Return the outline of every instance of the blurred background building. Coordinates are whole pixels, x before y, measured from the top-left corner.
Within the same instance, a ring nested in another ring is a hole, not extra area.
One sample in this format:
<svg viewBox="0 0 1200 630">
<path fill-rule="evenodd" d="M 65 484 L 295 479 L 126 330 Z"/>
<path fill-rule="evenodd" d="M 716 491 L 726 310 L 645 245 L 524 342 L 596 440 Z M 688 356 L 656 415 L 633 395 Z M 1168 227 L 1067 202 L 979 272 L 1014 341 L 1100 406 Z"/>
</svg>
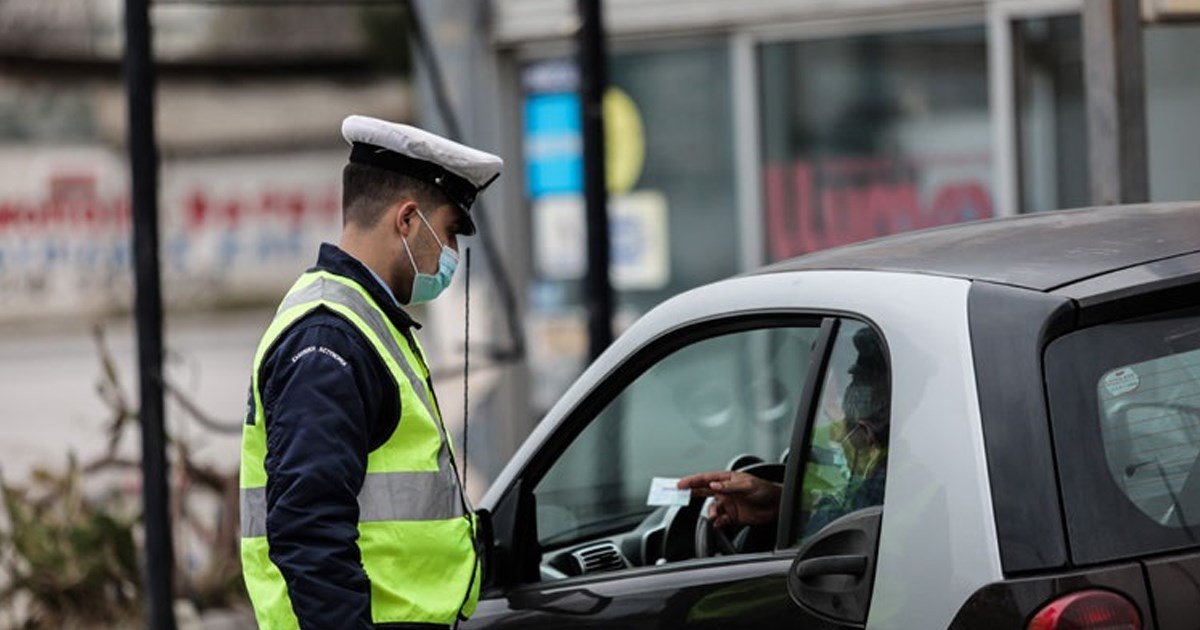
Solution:
<svg viewBox="0 0 1200 630">
<path fill-rule="evenodd" d="M 340 231 L 340 171 L 348 153 L 338 130 L 343 116 L 359 112 L 445 131 L 452 115 L 462 129 L 463 141 L 504 155 L 508 169 L 483 201 L 501 269 L 473 247 L 470 492 L 478 497 L 538 419 L 583 368 L 587 347 L 582 288 L 585 257 L 575 4 L 570 0 L 419 0 L 424 26 L 437 52 L 440 76 L 411 54 L 403 2 L 275 3 L 157 0 L 153 11 L 159 72 L 157 128 L 162 159 L 161 211 L 169 385 L 223 427 L 197 422 L 178 397 L 169 398 L 168 425 L 199 459 L 234 470 L 253 348 L 286 287 Z M 1080 0 L 609 0 L 605 5 L 611 87 L 605 99 L 613 268 L 618 331 L 660 301 L 692 287 L 809 251 L 923 227 L 1090 204 Z M 0 409 L 4 409 L 0 455 L 5 479 L 21 478 L 35 465 L 54 466 L 68 449 L 84 454 L 102 450 L 105 403 L 94 391 L 102 373 L 91 331 L 102 325 L 127 390 L 135 384 L 134 359 L 120 0 L 0 0 Z M 1151 22 L 1145 28 L 1145 81 L 1151 200 L 1200 199 L 1200 25 Z M 447 297 L 419 310 L 449 421 L 462 436 L 463 274 Z M 514 356 L 514 325 L 527 339 L 524 356 Z M 430 86 L 441 79 L 450 103 L 438 103 Z M 513 283 L 505 296 L 493 280 L 503 270 Z M 1160 6 L 1188 0 L 1146 0 Z"/>
<path fill-rule="evenodd" d="M 198 465 L 236 476 L 249 372 L 255 346 L 284 290 L 314 260 L 318 242 L 336 239 L 341 226 L 340 174 L 348 152 L 340 133 L 341 119 L 351 111 L 411 122 L 415 114 L 403 11 L 398 8 L 326 5 L 299 9 L 157 2 L 153 11 L 158 75 L 158 135 L 161 160 L 161 246 L 167 313 L 167 418 L 174 459 L 184 443 Z M 6 484 L 27 480 L 35 467 L 61 472 L 71 451 L 86 465 L 106 456 L 109 421 L 119 412 L 100 386 L 105 374 L 92 327 L 102 328 L 126 401 L 137 401 L 125 98 L 122 76 L 123 0 L 0 0 L 0 410 L 0 471 Z M 187 576 L 208 570 L 214 531 L 186 527 L 192 509 L 210 526 L 221 522 L 219 494 L 176 508 L 178 566 Z M 115 467 L 115 484 L 136 499 L 141 482 L 137 470 Z M 122 436 L 116 453 L 136 462 L 140 443 L 133 429 Z M 170 484 L 177 495 L 192 482 L 177 461 Z M 180 587 L 191 591 L 195 584 L 185 577 Z M 208 421 L 186 411 L 193 404 Z"/>
<path fill-rule="evenodd" d="M 762 0 L 731 3 L 718 0 L 611 0 L 604 3 L 610 59 L 606 113 L 613 266 L 619 327 L 667 297 L 691 287 L 806 252 L 912 229 L 978 219 L 1090 205 L 1081 0 Z M 549 406 L 578 372 L 587 353 L 581 284 L 584 255 L 577 75 L 573 62 L 576 6 L 568 0 L 493 0 L 487 36 L 493 44 L 503 87 L 499 109 L 504 111 L 505 149 L 510 166 L 506 210 L 521 222 L 508 237 L 530 246 L 514 248 L 513 264 L 521 270 L 530 343 L 530 403 L 535 415 Z M 1151 201 L 1200 198 L 1200 126 L 1200 25 L 1151 21 L 1144 27 L 1145 81 Z M 1197 10 L 1196 2 L 1147 0 L 1146 9 Z"/>
</svg>

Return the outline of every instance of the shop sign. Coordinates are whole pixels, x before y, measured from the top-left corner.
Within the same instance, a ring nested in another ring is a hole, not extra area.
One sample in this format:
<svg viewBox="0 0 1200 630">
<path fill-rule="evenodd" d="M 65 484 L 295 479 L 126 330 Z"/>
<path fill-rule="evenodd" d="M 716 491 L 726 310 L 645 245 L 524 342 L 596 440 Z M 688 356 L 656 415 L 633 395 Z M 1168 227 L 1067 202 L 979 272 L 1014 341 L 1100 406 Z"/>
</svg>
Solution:
<svg viewBox="0 0 1200 630">
<path fill-rule="evenodd" d="M 780 260 L 810 252 L 900 232 L 991 217 L 994 210 L 988 182 L 989 163 L 986 156 L 931 155 L 901 159 L 879 158 L 845 158 L 765 164 L 765 225 L 768 250 L 772 260 Z"/>
<path fill-rule="evenodd" d="M 340 228 L 340 170 L 345 158 L 342 152 L 172 161 L 164 165 L 160 198 L 160 250 L 165 296 L 169 303 L 202 308 L 229 302 L 274 302 L 298 273 L 313 262 L 317 242 L 336 238 Z M 0 320 L 62 316 L 73 317 L 128 307 L 132 293 L 131 215 L 127 171 L 118 155 L 103 149 L 25 149 L 0 153 L 0 196 L 0 294 Z"/>
<path fill-rule="evenodd" d="M 577 73 L 574 64 L 559 59 L 531 64 L 522 72 L 522 83 L 526 93 L 523 112 L 527 194 L 533 200 L 552 195 L 583 193 L 582 125 Z M 605 91 L 602 107 L 604 116 L 607 188 L 610 195 L 622 195 L 634 189 L 643 172 L 646 140 L 642 117 L 632 97 L 619 87 L 611 86 Z"/>
<path fill-rule="evenodd" d="M 615 289 L 622 290 L 656 290 L 667 286 L 670 277 L 669 237 L 667 204 L 665 196 L 656 191 L 638 191 L 610 199 L 609 211 L 610 259 L 610 278 Z M 582 278 L 586 269 L 586 226 L 583 199 L 580 195 L 562 195 L 542 198 L 534 202 L 535 248 L 535 264 L 541 278 L 549 280 L 577 280 Z"/>
</svg>

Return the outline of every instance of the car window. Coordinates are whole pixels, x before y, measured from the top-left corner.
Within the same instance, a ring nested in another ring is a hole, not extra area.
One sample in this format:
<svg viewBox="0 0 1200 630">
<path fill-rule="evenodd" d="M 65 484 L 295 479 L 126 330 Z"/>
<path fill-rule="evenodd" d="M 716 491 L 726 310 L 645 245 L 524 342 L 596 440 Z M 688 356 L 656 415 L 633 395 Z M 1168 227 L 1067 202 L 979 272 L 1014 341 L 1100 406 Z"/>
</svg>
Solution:
<svg viewBox="0 0 1200 630">
<path fill-rule="evenodd" d="M 1200 530 L 1200 309 L 1187 309 L 1154 316 L 1101 325 L 1072 333 L 1053 342 L 1046 350 L 1046 379 L 1070 545 L 1075 562 L 1086 563 L 1195 546 Z"/>
<path fill-rule="evenodd" d="M 838 330 L 824 376 L 815 417 L 806 440 L 807 449 L 797 505 L 798 543 L 803 542 L 833 520 L 851 512 L 883 503 L 890 421 L 890 377 L 882 340 L 875 330 L 861 322 L 843 321 Z"/>
<path fill-rule="evenodd" d="M 1100 428 L 1110 475 L 1121 491 L 1145 514 L 1165 524 L 1177 524 L 1186 519 L 1193 523 L 1200 523 L 1200 514 L 1185 514 L 1177 508 L 1178 498 L 1200 455 L 1200 349 L 1122 366 L 1108 371 L 1096 382 L 1096 393 L 1100 414 Z"/>
<path fill-rule="evenodd" d="M 738 331 L 699 340 L 678 349 L 653 364 L 614 396 L 554 462 L 534 488 L 538 539 L 543 548 L 553 548 L 633 529 L 657 509 L 646 502 L 653 477 L 676 478 L 701 471 L 726 469 L 734 459 L 779 463 L 789 444 L 814 345 L 821 332 L 817 320 L 809 324 Z"/>
</svg>

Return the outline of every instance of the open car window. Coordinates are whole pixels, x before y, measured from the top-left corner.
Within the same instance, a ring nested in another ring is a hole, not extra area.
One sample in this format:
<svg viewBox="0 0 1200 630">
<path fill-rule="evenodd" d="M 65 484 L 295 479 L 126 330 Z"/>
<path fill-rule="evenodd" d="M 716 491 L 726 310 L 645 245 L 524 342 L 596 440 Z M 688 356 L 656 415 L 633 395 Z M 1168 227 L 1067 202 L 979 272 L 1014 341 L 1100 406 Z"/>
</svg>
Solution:
<svg viewBox="0 0 1200 630">
<path fill-rule="evenodd" d="M 759 468 L 778 468 L 780 480 L 815 346 L 821 332 L 819 320 L 811 319 L 793 325 L 748 329 L 701 339 L 677 349 L 650 366 L 614 396 L 563 451 L 534 487 L 538 543 L 543 551 L 543 579 L 567 577 L 592 570 L 651 565 L 694 557 L 693 535 L 700 502 L 694 499 L 688 506 L 648 506 L 651 482 L 654 477 L 677 478 L 694 473 L 757 464 Z"/>
</svg>

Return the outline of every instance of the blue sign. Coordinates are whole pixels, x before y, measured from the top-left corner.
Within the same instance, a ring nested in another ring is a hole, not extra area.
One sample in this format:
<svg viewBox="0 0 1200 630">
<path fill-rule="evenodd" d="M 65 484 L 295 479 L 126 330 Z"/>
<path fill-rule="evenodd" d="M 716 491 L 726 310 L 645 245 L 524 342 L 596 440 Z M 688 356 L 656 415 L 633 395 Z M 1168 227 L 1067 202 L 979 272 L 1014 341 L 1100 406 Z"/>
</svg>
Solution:
<svg viewBox="0 0 1200 630">
<path fill-rule="evenodd" d="M 526 179 L 530 198 L 535 199 L 548 195 L 563 194 L 581 194 L 583 189 L 583 163 L 579 97 L 574 93 L 542 93 L 527 96 L 525 102 L 525 124 L 524 143 L 527 168 Z"/>
</svg>

